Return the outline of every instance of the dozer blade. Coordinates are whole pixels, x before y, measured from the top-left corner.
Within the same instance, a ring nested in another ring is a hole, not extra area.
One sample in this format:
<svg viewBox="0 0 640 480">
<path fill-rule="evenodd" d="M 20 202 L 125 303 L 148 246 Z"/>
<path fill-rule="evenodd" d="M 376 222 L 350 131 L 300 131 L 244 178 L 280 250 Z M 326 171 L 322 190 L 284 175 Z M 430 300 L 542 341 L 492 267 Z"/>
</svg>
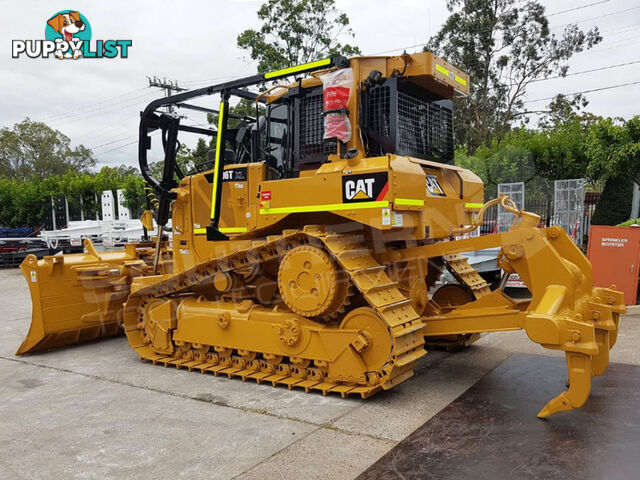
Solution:
<svg viewBox="0 0 640 480">
<path fill-rule="evenodd" d="M 28 334 L 18 349 L 15 355 L 22 355 L 103 337 L 119 334 L 122 321 L 122 305 L 129 293 L 130 274 L 136 271 L 136 267 L 145 269 L 146 265 L 136 265 L 135 258 L 138 254 L 133 250 L 96 253 L 89 241 L 88 253 L 45 257 L 39 261 L 34 255 L 27 256 L 20 267 L 29 286 L 32 302 L 32 319 Z"/>
</svg>

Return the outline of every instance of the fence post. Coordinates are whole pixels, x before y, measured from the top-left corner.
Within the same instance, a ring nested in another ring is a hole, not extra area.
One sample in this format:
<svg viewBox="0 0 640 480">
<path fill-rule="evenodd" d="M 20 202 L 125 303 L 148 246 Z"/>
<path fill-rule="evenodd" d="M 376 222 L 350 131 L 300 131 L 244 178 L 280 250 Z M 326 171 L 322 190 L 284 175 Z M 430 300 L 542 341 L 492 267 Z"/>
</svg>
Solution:
<svg viewBox="0 0 640 480">
<path fill-rule="evenodd" d="M 635 219 L 640 216 L 640 188 L 637 183 L 634 183 L 632 202 L 632 206 L 630 218 Z"/>
</svg>

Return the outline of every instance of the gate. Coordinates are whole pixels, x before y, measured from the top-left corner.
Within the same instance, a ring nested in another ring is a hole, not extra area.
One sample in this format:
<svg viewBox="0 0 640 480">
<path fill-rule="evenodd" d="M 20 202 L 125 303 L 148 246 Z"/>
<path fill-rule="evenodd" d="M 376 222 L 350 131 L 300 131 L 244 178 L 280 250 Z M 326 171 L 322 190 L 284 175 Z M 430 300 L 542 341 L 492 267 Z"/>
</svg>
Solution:
<svg viewBox="0 0 640 480">
<path fill-rule="evenodd" d="M 588 232 L 585 229 L 584 215 L 585 199 L 585 179 L 569 179 L 567 180 L 556 180 L 554 183 L 554 212 L 552 224 L 562 226 L 572 238 L 578 246 L 583 247 L 584 237 Z"/>
<path fill-rule="evenodd" d="M 498 184 L 498 196 L 505 194 L 514 202 L 519 210 L 525 209 L 525 191 L 524 182 L 518 182 L 516 183 L 504 183 Z M 498 223 L 497 228 L 498 232 L 503 232 L 507 231 L 513 222 L 514 218 L 514 214 L 507 212 L 503 209 L 499 209 L 498 217 L 497 219 Z"/>
</svg>

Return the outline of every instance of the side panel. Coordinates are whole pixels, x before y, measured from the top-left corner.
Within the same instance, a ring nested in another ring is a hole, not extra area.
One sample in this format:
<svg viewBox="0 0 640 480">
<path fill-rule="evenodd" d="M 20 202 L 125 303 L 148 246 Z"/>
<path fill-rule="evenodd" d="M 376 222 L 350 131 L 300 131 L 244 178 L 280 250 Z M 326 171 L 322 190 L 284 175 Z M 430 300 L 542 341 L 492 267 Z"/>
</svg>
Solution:
<svg viewBox="0 0 640 480">
<path fill-rule="evenodd" d="M 281 228 L 300 228 L 305 225 L 344 221 L 356 222 L 383 231 L 402 233 L 406 238 L 423 239 L 427 231 L 430 238 L 448 237 L 450 228 L 472 223 L 474 213 L 482 204 L 482 184 L 475 175 L 457 167 L 392 155 L 363 159 L 351 166 L 347 160 L 336 160 L 324 164 L 316 171 L 294 178 L 275 180 L 265 180 L 265 163 L 225 166 L 220 227 L 223 233 L 233 237 L 257 231 L 260 235 L 277 234 Z M 178 189 L 183 192 L 174 206 L 174 215 L 186 202 L 191 204 L 182 214 L 190 216 L 183 228 L 184 236 L 176 236 L 178 255 L 194 247 L 196 254 L 188 264 L 193 265 L 201 259 L 210 258 L 213 246 L 204 238 L 209 219 L 210 173 L 193 176 Z M 330 219 L 329 213 L 345 220 Z"/>
</svg>

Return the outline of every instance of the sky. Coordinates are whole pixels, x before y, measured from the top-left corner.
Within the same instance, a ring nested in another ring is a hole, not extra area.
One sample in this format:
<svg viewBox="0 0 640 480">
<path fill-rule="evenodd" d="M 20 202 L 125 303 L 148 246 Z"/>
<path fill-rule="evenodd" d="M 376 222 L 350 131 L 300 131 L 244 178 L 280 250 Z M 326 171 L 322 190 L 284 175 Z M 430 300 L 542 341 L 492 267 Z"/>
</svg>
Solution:
<svg viewBox="0 0 640 480">
<path fill-rule="evenodd" d="M 121 1 L 76 0 L 71 4 L 54 0 L 21 2 L 1 0 L 4 19 L 0 41 L 0 128 L 9 127 L 27 117 L 44 122 L 68 136 L 73 146 L 82 144 L 92 149 L 99 168 L 105 165 L 137 165 L 137 130 L 140 112 L 150 101 L 164 95 L 161 90 L 148 86 L 148 75 L 175 81 L 184 88 L 196 88 L 255 73 L 255 65 L 246 52 L 236 48 L 236 37 L 242 30 L 259 27 L 256 12 L 263 0 L 149 0 Z M 553 33 L 560 34 L 567 23 L 577 23 L 583 30 L 598 26 L 604 38 L 603 43 L 570 59 L 570 73 L 633 62 L 638 63 L 604 69 L 600 71 L 538 82 L 530 86 L 527 93 L 528 108 L 544 107 L 548 102 L 534 102 L 559 93 L 569 93 L 640 81 L 640 6 L 636 0 L 541 0 L 547 8 Z M 356 0 L 336 0 L 336 5 L 348 15 L 355 37 L 348 42 L 359 46 L 364 54 L 396 54 L 404 51 L 420 51 L 430 36 L 436 33 L 447 17 L 446 0 L 378 0 L 371 2 Z M 59 10 L 78 9 L 91 23 L 92 39 L 130 39 L 133 43 L 127 59 L 90 59 L 72 60 L 11 58 L 11 41 L 15 39 L 43 39 L 47 19 Z M 586 110 L 598 115 L 629 118 L 640 113 L 640 84 L 585 94 L 590 103 Z M 195 125 L 205 121 L 196 112 L 187 112 L 185 123 Z"/>
</svg>

